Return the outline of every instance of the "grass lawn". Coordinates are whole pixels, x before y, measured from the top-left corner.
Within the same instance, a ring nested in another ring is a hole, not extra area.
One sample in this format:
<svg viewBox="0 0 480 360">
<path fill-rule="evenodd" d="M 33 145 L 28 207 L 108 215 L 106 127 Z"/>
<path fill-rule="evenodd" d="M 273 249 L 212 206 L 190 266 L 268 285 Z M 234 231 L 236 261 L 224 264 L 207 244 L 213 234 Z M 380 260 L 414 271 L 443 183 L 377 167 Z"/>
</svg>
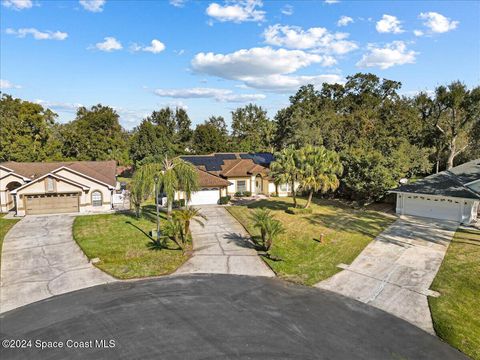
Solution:
<svg viewBox="0 0 480 360">
<path fill-rule="evenodd" d="M 5 214 L 0 214 L 0 256 L 2 250 L 3 242 L 4 238 L 7 233 L 15 223 L 19 221 L 19 219 L 4 219 Z M 0 257 L 0 265 L 1 263 L 1 255 Z"/>
<path fill-rule="evenodd" d="M 282 222 L 287 232 L 280 236 L 273 245 L 270 254 L 280 257 L 282 261 L 265 260 L 280 277 L 292 281 L 308 285 L 312 285 L 331 276 L 341 270 L 336 266 L 341 263 L 350 264 L 367 244 L 395 220 L 394 216 L 379 212 L 373 211 L 354 210 L 335 201 L 325 200 L 317 200 L 312 204 L 313 214 L 291 215 L 284 211 L 293 204 L 292 198 L 272 198 L 258 201 L 246 206 L 234 206 L 225 208 L 242 223 L 252 236 L 259 236 L 258 230 L 254 228 L 249 218 L 252 211 L 256 208 L 264 207 L 272 210 L 275 217 Z M 317 242 L 323 232 L 324 236 L 324 243 Z M 298 200 L 301 205 L 305 204 L 305 199 Z"/>
<path fill-rule="evenodd" d="M 466 354 L 474 359 L 480 360 L 480 231 L 459 229 L 456 233 L 431 288 L 442 295 L 437 298 L 428 298 L 436 333 L 443 339 Z"/>
<path fill-rule="evenodd" d="M 75 219 L 73 230 L 74 238 L 90 260 L 97 257 L 101 261 L 95 265 L 115 277 L 121 279 L 125 279 L 154 276 L 168 274 L 174 271 L 188 259 L 188 255 L 183 255 L 181 250 L 177 250 L 177 246 L 172 242 L 168 243 L 168 249 L 154 249 L 150 247 L 151 241 L 148 232 L 156 228 L 154 212 L 155 207 L 151 205 L 143 206 L 143 218 L 136 219 L 133 213 L 119 214 L 107 214 L 80 216 Z M 166 221 L 165 214 L 161 214 L 162 222 Z"/>
</svg>

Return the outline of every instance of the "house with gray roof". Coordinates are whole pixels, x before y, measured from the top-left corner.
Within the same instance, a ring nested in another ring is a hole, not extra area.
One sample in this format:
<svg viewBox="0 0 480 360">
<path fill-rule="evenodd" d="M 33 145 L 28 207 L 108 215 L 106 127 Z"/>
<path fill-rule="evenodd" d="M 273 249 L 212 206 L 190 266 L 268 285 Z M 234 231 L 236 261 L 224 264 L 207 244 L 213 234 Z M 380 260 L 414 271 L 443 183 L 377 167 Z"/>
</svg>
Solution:
<svg viewBox="0 0 480 360">
<path fill-rule="evenodd" d="M 476 159 L 442 172 L 429 176 L 410 184 L 404 184 L 390 191 L 396 194 L 396 213 L 403 215 L 412 215 L 431 218 L 457 221 L 463 223 L 470 223 L 475 222 L 479 218 L 480 206 L 480 159 Z"/>
</svg>

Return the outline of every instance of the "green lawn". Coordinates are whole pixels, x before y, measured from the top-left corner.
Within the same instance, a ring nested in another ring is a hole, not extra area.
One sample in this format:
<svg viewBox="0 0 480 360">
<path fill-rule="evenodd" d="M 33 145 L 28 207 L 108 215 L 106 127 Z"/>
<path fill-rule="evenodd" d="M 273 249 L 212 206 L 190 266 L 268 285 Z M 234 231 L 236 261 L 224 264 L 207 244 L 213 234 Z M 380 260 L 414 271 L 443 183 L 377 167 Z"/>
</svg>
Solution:
<svg viewBox="0 0 480 360">
<path fill-rule="evenodd" d="M 458 230 L 455 235 L 431 288 L 442 295 L 437 298 L 429 298 L 429 302 L 436 333 L 443 339 L 466 354 L 474 359 L 480 360 L 480 231 L 468 230 Z"/>
<path fill-rule="evenodd" d="M 19 219 L 5 219 L 3 218 L 5 214 L 0 214 L 0 265 L 1 263 L 1 254 L 3 243 L 4 238 L 7 233 L 15 223 L 19 221 Z"/>
<path fill-rule="evenodd" d="M 151 240 L 147 232 L 156 228 L 154 212 L 154 206 L 150 205 L 143 208 L 143 217 L 137 220 L 133 214 L 110 214 L 79 216 L 75 220 L 73 230 L 74 238 L 90 260 L 98 257 L 101 261 L 95 265 L 101 269 L 119 279 L 126 279 L 161 275 L 168 274 L 174 271 L 188 259 L 188 255 L 182 255 L 182 250 L 177 250 L 177 246 L 172 242 L 168 243 L 168 249 L 155 249 L 151 247 Z M 162 215 L 162 222 L 166 221 L 164 213 Z"/>
<path fill-rule="evenodd" d="M 292 205 L 292 198 L 272 198 L 255 202 L 247 206 L 237 206 L 227 207 L 230 213 L 241 222 L 252 236 L 259 236 L 258 230 L 252 227 L 252 223 L 249 218 L 251 213 L 255 208 L 264 207 L 271 209 L 275 217 L 282 222 L 286 229 L 286 233 L 280 237 L 273 245 L 271 251 L 272 255 L 280 257 L 282 261 L 265 260 L 279 276 L 285 279 L 303 284 L 310 285 L 327 278 L 341 270 L 336 266 L 341 263 L 350 264 L 367 244 L 395 220 L 394 216 L 374 211 L 354 210 L 335 201 L 323 200 L 316 200 L 312 205 L 313 213 L 298 215 L 287 214 L 285 210 Z M 323 232 L 324 236 L 324 244 L 317 241 Z M 299 204 L 304 204 L 305 200 L 301 199 Z"/>
</svg>

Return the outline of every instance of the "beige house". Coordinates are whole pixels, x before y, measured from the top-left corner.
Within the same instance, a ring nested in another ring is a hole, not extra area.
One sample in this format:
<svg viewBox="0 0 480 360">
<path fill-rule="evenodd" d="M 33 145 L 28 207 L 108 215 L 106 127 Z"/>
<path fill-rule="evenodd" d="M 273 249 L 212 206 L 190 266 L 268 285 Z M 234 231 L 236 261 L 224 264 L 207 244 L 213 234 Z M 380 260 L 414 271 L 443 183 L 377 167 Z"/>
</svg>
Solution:
<svg viewBox="0 0 480 360">
<path fill-rule="evenodd" d="M 0 163 L 0 212 L 15 211 L 18 216 L 38 214 L 103 212 L 112 209 L 113 198 L 116 186 L 116 161 L 72 161 L 66 162 L 32 163 L 8 162 Z"/>
<path fill-rule="evenodd" d="M 193 194 L 191 203 L 192 205 L 217 204 L 220 196 L 232 195 L 248 192 L 254 195 L 264 195 L 269 196 L 276 193 L 278 189 L 278 196 L 288 196 L 291 191 L 289 184 L 280 184 L 277 189 L 271 176 L 269 167 L 274 158 L 272 153 L 214 153 L 209 155 L 181 156 L 183 160 L 190 162 L 198 168 L 201 190 Z M 201 179 L 205 177 L 204 173 L 209 174 L 211 182 L 216 177 L 215 186 L 210 185 Z M 182 198 L 182 194 L 177 194 L 177 198 Z"/>
</svg>

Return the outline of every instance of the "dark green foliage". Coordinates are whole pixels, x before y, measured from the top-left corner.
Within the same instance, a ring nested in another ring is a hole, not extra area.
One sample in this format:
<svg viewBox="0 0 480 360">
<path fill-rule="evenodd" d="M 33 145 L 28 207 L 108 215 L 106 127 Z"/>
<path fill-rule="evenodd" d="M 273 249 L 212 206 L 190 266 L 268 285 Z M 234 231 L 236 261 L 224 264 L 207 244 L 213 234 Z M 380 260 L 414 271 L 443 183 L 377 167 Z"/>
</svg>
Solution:
<svg viewBox="0 0 480 360">
<path fill-rule="evenodd" d="M 231 196 L 222 196 L 224 197 L 220 197 L 219 202 L 217 202 L 221 205 L 224 205 L 229 203 L 231 199 Z"/>
<path fill-rule="evenodd" d="M 260 151 L 271 151 L 273 138 L 275 130 L 275 126 L 273 122 L 268 119 L 266 111 L 262 107 L 252 104 L 250 104 L 242 108 L 238 108 L 234 111 L 232 111 L 232 131 L 233 151 L 240 151 L 251 152 Z"/>
<path fill-rule="evenodd" d="M 68 159 L 85 160 L 107 160 L 114 159 L 124 164 L 128 163 L 127 140 L 127 134 L 122 128 L 119 122 L 119 117 L 115 110 L 109 107 L 100 104 L 91 107 L 91 109 L 80 107 L 77 112 L 76 119 L 69 123 L 61 126 L 60 133 L 61 139 L 63 143 L 62 150 L 63 156 Z"/>
<path fill-rule="evenodd" d="M 172 203 L 172 207 L 176 209 L 185 207 L 185 199 L 180 199 L 178 200 L 174 200 Z"/>
</svg>

